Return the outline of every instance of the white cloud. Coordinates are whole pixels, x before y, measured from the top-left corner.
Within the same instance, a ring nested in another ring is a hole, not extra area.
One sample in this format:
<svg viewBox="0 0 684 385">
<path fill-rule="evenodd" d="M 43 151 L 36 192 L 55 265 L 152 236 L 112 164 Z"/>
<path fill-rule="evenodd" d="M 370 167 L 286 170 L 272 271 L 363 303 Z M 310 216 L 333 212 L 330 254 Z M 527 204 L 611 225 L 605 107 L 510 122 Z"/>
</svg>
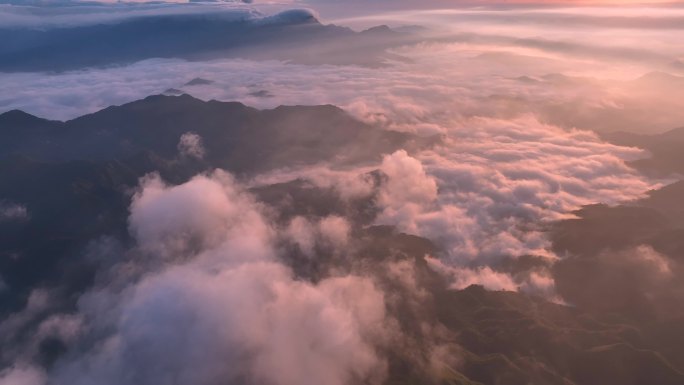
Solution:
<svg viewBox="0 0 684 385">
<path fill-rule="evenodd" d="M 377 350 L 387 339 L 384 295 L 369 278 L 351 275 L 324 279 L 316 284 L 294 279 L 291 270 L 279 261 L 274 247 L 275 233 L 261 213 L 260 208 L 227 173 L 217 172 L 199 176 L 180 186 L 167 186 L 154 175 L 143 180 L 131 206 L 130 227 L 145 258 L 157 258 L 164 262 L 142 269 L 138 279 L 124 273 L 124 285 L 110 284 L 86 294 L 80 301 L 80 313 L 86 321 L 85 350 L 68 356 L 50 374 L 50 384 L 170 384 L 179 382 L 208 385 L 237 381 L 278 385 L 324 384 L 345 385 L 360 381 L 372 384 L 380 383 L 386 374 L 386 363 Z M 332 217 L 320 221 L 320 233 L 331 241 L 340 242 L 344 237 L 344 220 Z M 140 260 L 136 264 L 148 267 L 148 261 Z"/>
<path fill-rule="evenodd" d="M 186 184 L 168 187 L 157 175 L 150 175 L 142 181 L 141 190 L 137 193 L 131 206 L 130 225 L 131 232 L 138 240 L 140 248 L 161 257 L 174 258 L 202 250 L 213 249 L 236 237 L 241 241 L 234 244 L 231 253 L 237 256 L 244 253 L 244 258 L 249 258 L 262 260 L 270 257 L 272 252 L 268 243 L 271 230 L 258 211 L 253 209 L 254 205 L 249 197 L 237 188 L 231 175 L 220 171 L 208 175 L 199 175 Z"/>
<path fill-rule="evenodd" d="M 318 224 L 320 233 L 323 240 L 336 248 L 342 248 L 346 246 L 349 240 L 350 232 L 350 225 L 346 219 L 339 216 L 329 216 L 322 219 Z"/>
<path fill-rule="evenodd" d="M 58 73 L 0 73 L 0 78 L 7 91 L 0 101 L 0 110 L 18 108 L 45 118 L 68 119 L 115 104 L 120 104 L 175 88 L 205 100 L 237 100 L 258 108 L 272 108 L 282 104 L 293 105 L 335 104 L 344 108 L 364 120 L 395 130 L 417 132 L 425 134 L 444 132 L 449 125 L 462 119 L 478 116 L 506 119 L 532 113 L 547 121 L 569 128 L 643 130 L 646 123 L 652 131 L 676 128 L 684 118 L 683 97 L 677 87 L 641 96 L 642 87 L 630 81 L 654 68 L 605 60 L 588 61 L 580 58 L 551 56 L 538 51 L 502 44 L 482 44 L 461 42 L 424 44 L 396 49 L 395 53 L 411 60 L 407 62 L 396 62 L 382 70 L 352 66 L 306 66 L 272 61 L 220 60 L 205 62 L 189 62 L 171 59 L 151 59 L 127 66 Z M 196 77 L 211 80 L 212 84 L 184 86 L 186 82 Z M 273 96 L 266 98 L 255 96 L 261 89 Z M 554 73 L 564 73 L 575 77 L 547 76 Z M 677 50 L 673 45 L 666 50 Z"/>
<path fill-rule="evenodd" d="M 293 218 L 288 225 L 285 231 L 284 235 L 290 240 L 298 246 L 301 252 L 310 257 L 315 257 L 315 246 L 324 247 L 343 251 L 349 241 L 350 231 L 350 225 L 345 218 L 333 215 L 314 221 L 312 221 L 300 216 Z"/>
<path fill-rule="evenodd" d="M 540 123 L 534 119 L 503 120 L 478 118 L 453 127 L 447 144 L 411 157 L 401 151 L 385 158 L 380 168 L 389 175 L 389 181 L 383 188 L 379 201 L 384 210 L 379 221 L 399 225 L 401 229 L 433 239 L 445 246 L 454 260 L 460 262 L 527 254 L 552 256 L 548 249 L 549 245 L 539 226 L 545 222 L 562 218 L 570 211 L 583 205 L 597 202 L 616 203 L 637 197 L 653 186 L 624 164 L 623 159 L 632 159 L 640 155 L 639 150 L 623 148 L 603 143 L 594 134 L 578 131 L 568 131 Z M 392 161 L 400 158 L 418 171 L 397 171 Z M 398 200 L 386 199 L 393 194 L 402 194 Z M 427 192 L 412 195 L 413 189 Z M 433 183 L 439 192 L 435 197 Z"/>
<path fill-rule="evenodd" d="M 304 217 L 299 216 L 292 219 L 289 224 L 286 231 L 287 236 L 294 242 L 305 255 L 310 256 L 314 255 L 315 239 L 316 235 L 314 225 Z"/>
<path fill-rule="evenodd" d="M 181 135 L 178 145 L 178 149 L 181 155 L 185 157 L 190 157 L 198 159 L 202 159 L 205 155 L 206 150 L 203 145 L 201 136 L 197 134 L 192 132 L 188 132 Z"/>
<path fill-rule="evenodd" d="M 11 221 L 20 221 L 29 219 L 29 214 L 27 208 L 23 205 L 11 202 L 0 200 L 0 222 Z"/>
<path fill-rule="evenodd" d="M 489 290 L 493 290 L 498 291 L 502 290 L 511 291 L 517 291 L 518 287 L 511 277 L 504 273 L 493 271 L 490 267 L 486 266 L 475 268 L 452 267 L 444 264 L 436 258 L 426 258 L 430 266 L 437 271 L 447 276 L 451 279 L 451 287 L 455 289 L 463 289 L 472 285 L 480 285 Z"/>
<path fill-rule="evenodd" d="M 46 376 L 44 372 L 40 369 L 29 365 L 15 365 L 0 372 L 0 385 L 41 385 L 45 384 Z"/>
<path fill-rule="evenodd" d="M 375 199 L 381 211 L 375 223 L 396 225 L 401 231 L 426 237 L 436 243 L 444 252 L 441 263 L 448 267 L 455 287 L 481 282 L 491 288 L 525 291 L 546 296 L 559 303 L 548 271 L 534 271 L 522 280 L 494 271 L 491 267 L 507 259 L 527 255 L 541 256 L 552 262 L 559 258 L 553 253 L 544 228 L 553 221 L 569 217 L 571 211 L 584 205 L 599 202 L 614 204 L 639 197 L 658 184 L 647 180 L 625 164 L 624 159 L 635 159 L 643 155 L 640 150 L 611 145 L 603 142 L 590 131 L 566 130 L 540 122 L 531 116 L 511 120 L 480 118 L 464 120 L 449 127 L 444 144 L 410 155 L 405 150 L 389 154 L 377 166 L 385 178 Z M 322 173 L 322 165 L 296 171 L 290 170 L 281 174 L 283 180 L 305 177 L 324 186 L 344 185 L 368 168 Z M 263 182 L 272 182 L 279 179 L 273 176 L 264 178 Z M 315 175 L 329 175 L 317 179 Z"/>
</svg>

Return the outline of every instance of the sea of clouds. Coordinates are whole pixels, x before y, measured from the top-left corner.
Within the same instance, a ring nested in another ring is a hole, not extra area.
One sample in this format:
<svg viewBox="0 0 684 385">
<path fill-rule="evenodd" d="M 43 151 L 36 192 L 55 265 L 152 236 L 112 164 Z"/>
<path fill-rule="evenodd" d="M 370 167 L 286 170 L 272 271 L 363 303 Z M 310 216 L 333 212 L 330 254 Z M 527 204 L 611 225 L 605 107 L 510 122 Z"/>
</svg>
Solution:
<svg viewBox="0 0 684 385">
<path fill-rule="evenodd" d="M 644 83 L 633 83 L 646 73 L 671 69 L 675 75 L 682 42 L 660 36 L 680 27 L 681 12 L 670 13 L 648 8 L 650 20 L 638 19 L 631 10 L 615 16 L 606 10 L 596 16 L 574 8 L 522 12 L 515 26 L 508 22 L 510 14 L 500 9 L 383 14 L 343 20 L 360 23 L 381 20 L 400 25 L 423 24 L 438 32 L 418 45 L 394 48 L 395 60 L 379 68 L 328 65 L 308 66 L 278 61 L 218 60 L 194 62 L 172 59 L 153 59 L 122 66 L 55 73 L 0 73 L 2 111 L 17 108 L 45 118 L 64 120 L 175 88 L 205 100 L 237 100 L 254 107 L 333 104 L 380 129 L 441 136 L 441 143 L 425 151 L 385 153 L 380 163 L 345 168 L 330 162 L 308 167 L 282 169 L 241 181 L 218 169 L 174 187 L 153 174 L 142 180 L 130 206 L 129 228 L 139 259 L 103 272 L 96 287 L 82 295 L 73 314 L 54 314 L 41 321 L 34 342 L 10 353 L 15 363 L 0 373 L 1 385 L 78 384 L 200 384 L 248 383 L 276 385 L 382 383 L 388 364 L 381 351 L 402 339 L 393 315 L 386 311 L 389 299 L 373 277 L 362 273 L 334 275 L 316 282 L 297 279 L 282 259 L 279 241 L 295 242 L 312 259 L 321 242 L 344 254 L 349 242 L 350 226 L 345 218 L 333 216 L 314 221 L 297 217 L 285 228 L 277 226 L 247 188 L 304 178 L 319 186 L 334 187 L 343 199 L 374 195 L 379 212 L 374 224 L 395 225 L 400 231 L 430 239 L 444 252 L 426 256 L 429 265 L 458 289 L 477 283 L 491 290 L 521 290 L 559 302 L 549 270 L 540 270 L 521 278 L 493 269 L 500 261 L 533 254 L 552 262 L 564 256 L 552 253 L 546 226 L 585 204 L 627 202 L 666 182 L 645 177 L 624 163 L 647 155 L 640 149 L 615 146 L 602 141 L 596 133 L 629 124 L 625 129 L 662 131 L 674 127 L 684 119 L 681 94 L 659 93 L 658 101 L 637 93 Z M 41 336 L 55 335 L 75 346 L 48 372 L 31 361 Z M 49 311 L 49 293 L 36 290 L 25 309 L 0 323 L 0 336 L 10 334 L 27 320 Z M 202 138 L 188 133 L 178 145 L 184 156 L 203 157 Z M 569 27 L 583 24 L 599 32 L 595 42 L 569 35 Z M 409 288 L 413 281 L 411 268 L 398 264 L 388 269 Z M 3 202 L 0 218 L 28 217 L 24 208 Z M 361 175 L 379 169 L 387 179 L 377 190 Z M 34 24 L 43 18 L 16 18 L 16 10 L 1 8 L 2 17 Z M 561 15 L 558 25 L 549 25 L 547 12 Z M 172 12 L 156 4 L 139 12 Z M 620 37 L 609 44 L 600 38 L 618 33 Z M 188 82 L 196 78 L 208 80 L 192 86 Z M 648 121 L 657 123 L 647 128 L 640 125 Z M 465 21 L 454 28 L 452 20 Z"/>
</svg>

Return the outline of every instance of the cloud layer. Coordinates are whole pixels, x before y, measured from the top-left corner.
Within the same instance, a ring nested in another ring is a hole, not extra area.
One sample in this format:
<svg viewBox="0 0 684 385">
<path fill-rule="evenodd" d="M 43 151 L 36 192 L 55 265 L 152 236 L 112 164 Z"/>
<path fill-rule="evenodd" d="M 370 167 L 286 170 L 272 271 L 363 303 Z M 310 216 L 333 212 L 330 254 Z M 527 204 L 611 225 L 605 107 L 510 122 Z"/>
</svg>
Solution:
<svg viewBox="0 0 684 385">
<path fill-rule="evenodd" d="M 623 42 L 609 49 L 590 45 L 566 33 L 572 23 L 592 21 L 585 10 L 571 8 L 548 10 L 465 10 L 420 12 L 414 16 L 400 13 L 386 15 L 400 21 L 431 21 L 431 28 L 447 28 L 418 44 L 395 49 L 396 60 L 381 70 L 355 66 L 306 66 L 274 61 L 219 60 L 193 63 L 179 60 L 150 60 L 123 67 L 50 74 L 0 74 L 12 97 L 2 102 L 7 108 L 20 107 L 46 117 L 67 118 L 173 87 L 205 99 L 239 100 L 258 107 L 274 107 L 281 104 L 333 104 L 342 106 L 358 118 L 383 129 L 442 136 L 442 144 L 430 150 L 416 153 L 399 152 L 387 155 L 382 163 L 339 172 L 333 163 L 300 170 L 284 170 L 260 178 L 260 183 L 304 176 L 320 185 L 333 185 L 344 195 L 373 195 L 373 187 L 358 176 L 377 167 L 387 177 L 375 200 L 382 212 L 375 223 L 396 225 L 403 231 L 432 239 L 445 250 L 444 262 L 453 267 L 479 270 L 505 259 L 530 254 L 554 260 L 544 228 L 545 224 L 565 217 L 571 210 L 593 202 L 615 203 L 634 198 L 660 184 L 646 180 L 623 163 L 647 155 L 639 150 L 608 145 L 586 130 L 644 129 L 642 122 L 656 122 L 664 130 L 682 121 L 680 91 L 667 85 L 681 79 L 672 75 L 666 83 L 651 76 L 630 80 L 653 68 L 654 62 L 636 59 L 649 56 L 645 50 L 629 52 L 635 34 L 625 31 Z M 300 218 L 289 223 L 289 235 L 307 255 L 315 249 L 314 237 L 322 235 L 326 223 Z M 189 133 L 182 137 L 178 148 L 185 156 L 202 157 L 201 139 Z M 667 38 L 660 53 L 676 59 L 679 45 Z M 601 17 L 629 21 L 633 14 L 602 9 Z M 529 282 L 516 282 L 516 286 L 531 287 L 533 280 L 548 289 L 548 276 L 529 276 Z M 564 16 L 557 27 L 539 26 L 536 19 L 548 20 L 549 14 Z M 512 12 L 523 16 L 521 25 L 512 26 L 499 18 Z M 470 24 L 457 31 L 447 27 L 454 18 L 465 18 Z M 643 8 L 665 24 L 669 16 L 657 9 Z M 617 27 L 595 23 L 591 28 L 606 32 Z M 542 30 L 553 37 L 543 41 L 532 36 Z M 481 26 L 494 20 L 500 32 Z M 650 108 L 658 109 L 661 121 L 654 120 Z M 344 226 L 338 225 L 336 238 L 343 238 Z M 511 31 L 513 38 L 503 38 L 501 31 Z M 613 65 L 610 76 L 604 71 L 606 65 Z M 643 25 L 631 25 L 636 30 L 651 28 Z M 201 245 L 207 240 L 193 239 Z"/>
<path fill-rule="evenodd" d="M 117 268 L 102 285 L 82 297 L 71 334 L 80 348 L 58 361 L 49 376 L 49 384 L 121 384 L 175 383 L 220 384 L 233 381 L 280 385 L 317 384 L 343 385 L 357 382 L 378 383 L 385 377 L 386 363 L 377 350 L 389 338 L 383 294 L 368 277 L 350 275 L 325 279 L 315 284 L 296 280 L 288 267 L 279 261 L 275 244 L 276 230 L 263 215 L 260 207 L 237 185 L 229 174 L 218 172 L 199 176 L 180 186 L 167 186 L 154 174 L 143 181 L 131 205 L 130 228 L 137 242 L 137 259 Z M 40 370 L 18 364 L 2 373 L 0 384 L 43 384 L 47 377 Z M 322 239 L 343 246 L 345 225 L 340 218 L 327 218 L 319 224 Z M 47 335 L 64 329 L 67 318 L 51 318 L 62 327 L 46 331 Z M 11 324 L 1 324 L 11 332 Z M 47 329 L 50 319 L 42 323 Z"/>
<path fill-rule="evenodd" d="M 549 231 L 555 221 L 573 218 L 573 210 L 592 203 L 616 204 L 636 199 L 669 180 L 651 180 L 625 164 L 648 155 L 638 148 L 615 146 L 602 141 L 597 133 L 614 130 L 657 131 L 680 125 L 684 120 L 683 77 L 654 70 L 682 73 L 675 64 L 684 56 L 681 42 L 671 36 L 681 12 L 673 16 L 648 8 L 653 21 L 638 20 L 629 10 L 617 15 L 603 8 L 598 18 L 574 8 L 554 10 L 467 10 L 374 15 L 371 20 L 390 18 L 396 25 L 419 23 L 431 27 L 422 42 L 394 48 L 382 68 L 360 66 L 302 65 L 279 61 L 151 59 L 124 66 L 51 73 L 0 73 L 0 110 L 19 108 L 49 119 L 66 119 L 168 90 L 206 99 L 238 100 L 255 107 L 274 108 L 280 105 L 336 104 L 377 130 L 396 130 L 434 139 L 431 146 L 394 151 L 363 162 L 332 159 L 313 166 L 282 164 L 282 168 L 243 180 L 219 170 L 210 170 L 172 186 L 155 173 L 147 175 L 132 194 L 127 224 L 131 243 L 115 248 L 102 239 L 95 241 L 97 253 L 114 255 L 114 262 L 100 265 L 95 281 L 68 313 L 55 311 L 51 291 L 35 287 L 23 308 L 0 322 L 0 342 L 13 348 L 3 355 L 0 385 L 175 384 L 345 385 L 382 383 L 396 366 L 397 354 L 417 369 L 434 374 L 462 357 L 441 342 L 456 338 L 432 317 L 432 287 L 460 290 L 476 283 L 490 290 L 521 291 L 560 303 L 569 300 L 600 310 L 607 303 L 593 300 L 594 293 L 622 289 L 631 283 L 617 279 L 606 290 L 600 274 L 589 276 L 587 290 L 569 291 L 558 271 L 578 261 L 553 247 Z M 664 254 L 650 246 L 639 245 L 628 250 L 598 250 L 590 255 L 602 270 L 620 275 L 641 273 L 637 287 L 658 296 L 669 290 L 678 267 Z M 205 12 L 205 5 L 181 9 L 163 3 L 109 15 L 94 6 L 56 19 L 55 23 L 113 22 L 136 15 Z M 362 202 L 369 211 L 362 220 L 339 210 L 321 215 L 276 183 L 301 183 L 310 195 L 331 194 L 341 206 Z M 198 161 L 215 153 L 193 129 L 182 129 L 171 145 L 180 162 Z M 30 221 L 31 207 L 0 200 L 0 225 Z M 44 23 L 44 12 L 1 8 L 2 19 L 29 27 Z M 287 195 L 277 204 L 258 201 L 258 188 L 283 188 Z M 581 24 L 598 37 L 573 36 L 572 31 Z M 252 17 L 254 11 L 239 5 L 234 15 Z M 415 251 L 409 258 L 402 252 L 399 239 Z M 387 260 L 378 256 L 384 242 L 390 243 Z M 304 209 L 285 213 L 284 206 L 304 205 Z M 279 15 L 284 18 L 311 15 L 294 12 Z M 301 274 L 298 262 L 317 274 Z M 520 23 L 509 24 L 511 14 L 520 16 Z M 294 114 L 291 131 L 300 128 Z M 364 33 L 388 33 L 383 28 Z"/>
</svg>

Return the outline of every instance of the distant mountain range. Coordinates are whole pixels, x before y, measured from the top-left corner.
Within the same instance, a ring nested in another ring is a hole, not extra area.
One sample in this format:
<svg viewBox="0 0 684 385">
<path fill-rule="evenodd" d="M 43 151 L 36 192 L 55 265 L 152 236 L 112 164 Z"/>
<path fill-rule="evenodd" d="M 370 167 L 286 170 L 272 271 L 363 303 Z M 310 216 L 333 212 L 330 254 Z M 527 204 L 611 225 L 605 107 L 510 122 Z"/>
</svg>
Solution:
<svg viewBox="0 0 684 385">
<path fill-rule="evenodd" d="M 642 148 L 647 150 L 651 153 L 648 158 L 635 161 L 630 163 L 635 167 L 645 172 L 659 176 L 666 176 L 672 173 L 677 173 L 684 174 L 684 138 L 684 127 L 668 131 L 664 133 L 653 135 L 646 135 L 620 131 L 602 134 L 602 138 L 610 142 L 618 145 L 636 147 Z"/>
<path fill-rule="evenodd" d="M 196 14 L 141 16 L 89 25 L 38 27 L 0 27 L 0 71 L 60 71 L 88 67 L 124 64 L 151 58 L 177 58 L 193 60 L 233 57 L 260 59 L 277 59 L 312 64 L 343 64 L 380 65 L 387 56 L 384 52 L 386 48 L 414 38 L 411 34 L 396 32 L 384 26 L 358 33 L 344 27 L 321 24 L 311 12 L 306 10 L 290 10 L 272 16 L 258 17 L 230 12 L 210 14 Z"/>
<path fill-rule="evenodd" d="M 179 140 L 184 133 L 198 134 L 206 151 L 204 166 L 219 167 L 237 173 L 261 171 L 285 165 L 291 166 L 314 163 L 334 159 L 339 163 L 378 160 L 381 154 L 401 148 L 416 148 L 434 141 L 404 133 L 377 129 L 355 119 L 336 106 L 283 106 L 270 110 L 258 110 L 236 102 L 203 101 L 184 94 L 179 96 L 153 96 L 120 106 L 115 106 L 65 122 L 45 120 L 17 110 L 10 111 L 0 115 L 0 152 L 5 155 L 19 155 L 39 161 L 56 161 L 87 160 L 94 161 L 117 160 L 121 161 L 144 154 L 169 161 L 177 159 Z"/>
</svg>

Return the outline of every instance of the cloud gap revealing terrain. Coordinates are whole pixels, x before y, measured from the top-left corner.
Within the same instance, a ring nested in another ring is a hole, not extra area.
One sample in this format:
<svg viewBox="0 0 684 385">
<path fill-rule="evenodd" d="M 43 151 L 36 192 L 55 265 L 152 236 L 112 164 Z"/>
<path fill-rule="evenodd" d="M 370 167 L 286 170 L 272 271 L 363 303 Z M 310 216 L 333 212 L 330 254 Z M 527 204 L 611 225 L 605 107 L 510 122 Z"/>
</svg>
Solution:
<svg viewBox="0 0 684 385">
<path fill-rule="evenodd" d="M 444 385 L 684 385 L 684 4 L 568 3 L 421 1 L 138 1 L 0 0 L 0 385 Z"/>
</svg>

